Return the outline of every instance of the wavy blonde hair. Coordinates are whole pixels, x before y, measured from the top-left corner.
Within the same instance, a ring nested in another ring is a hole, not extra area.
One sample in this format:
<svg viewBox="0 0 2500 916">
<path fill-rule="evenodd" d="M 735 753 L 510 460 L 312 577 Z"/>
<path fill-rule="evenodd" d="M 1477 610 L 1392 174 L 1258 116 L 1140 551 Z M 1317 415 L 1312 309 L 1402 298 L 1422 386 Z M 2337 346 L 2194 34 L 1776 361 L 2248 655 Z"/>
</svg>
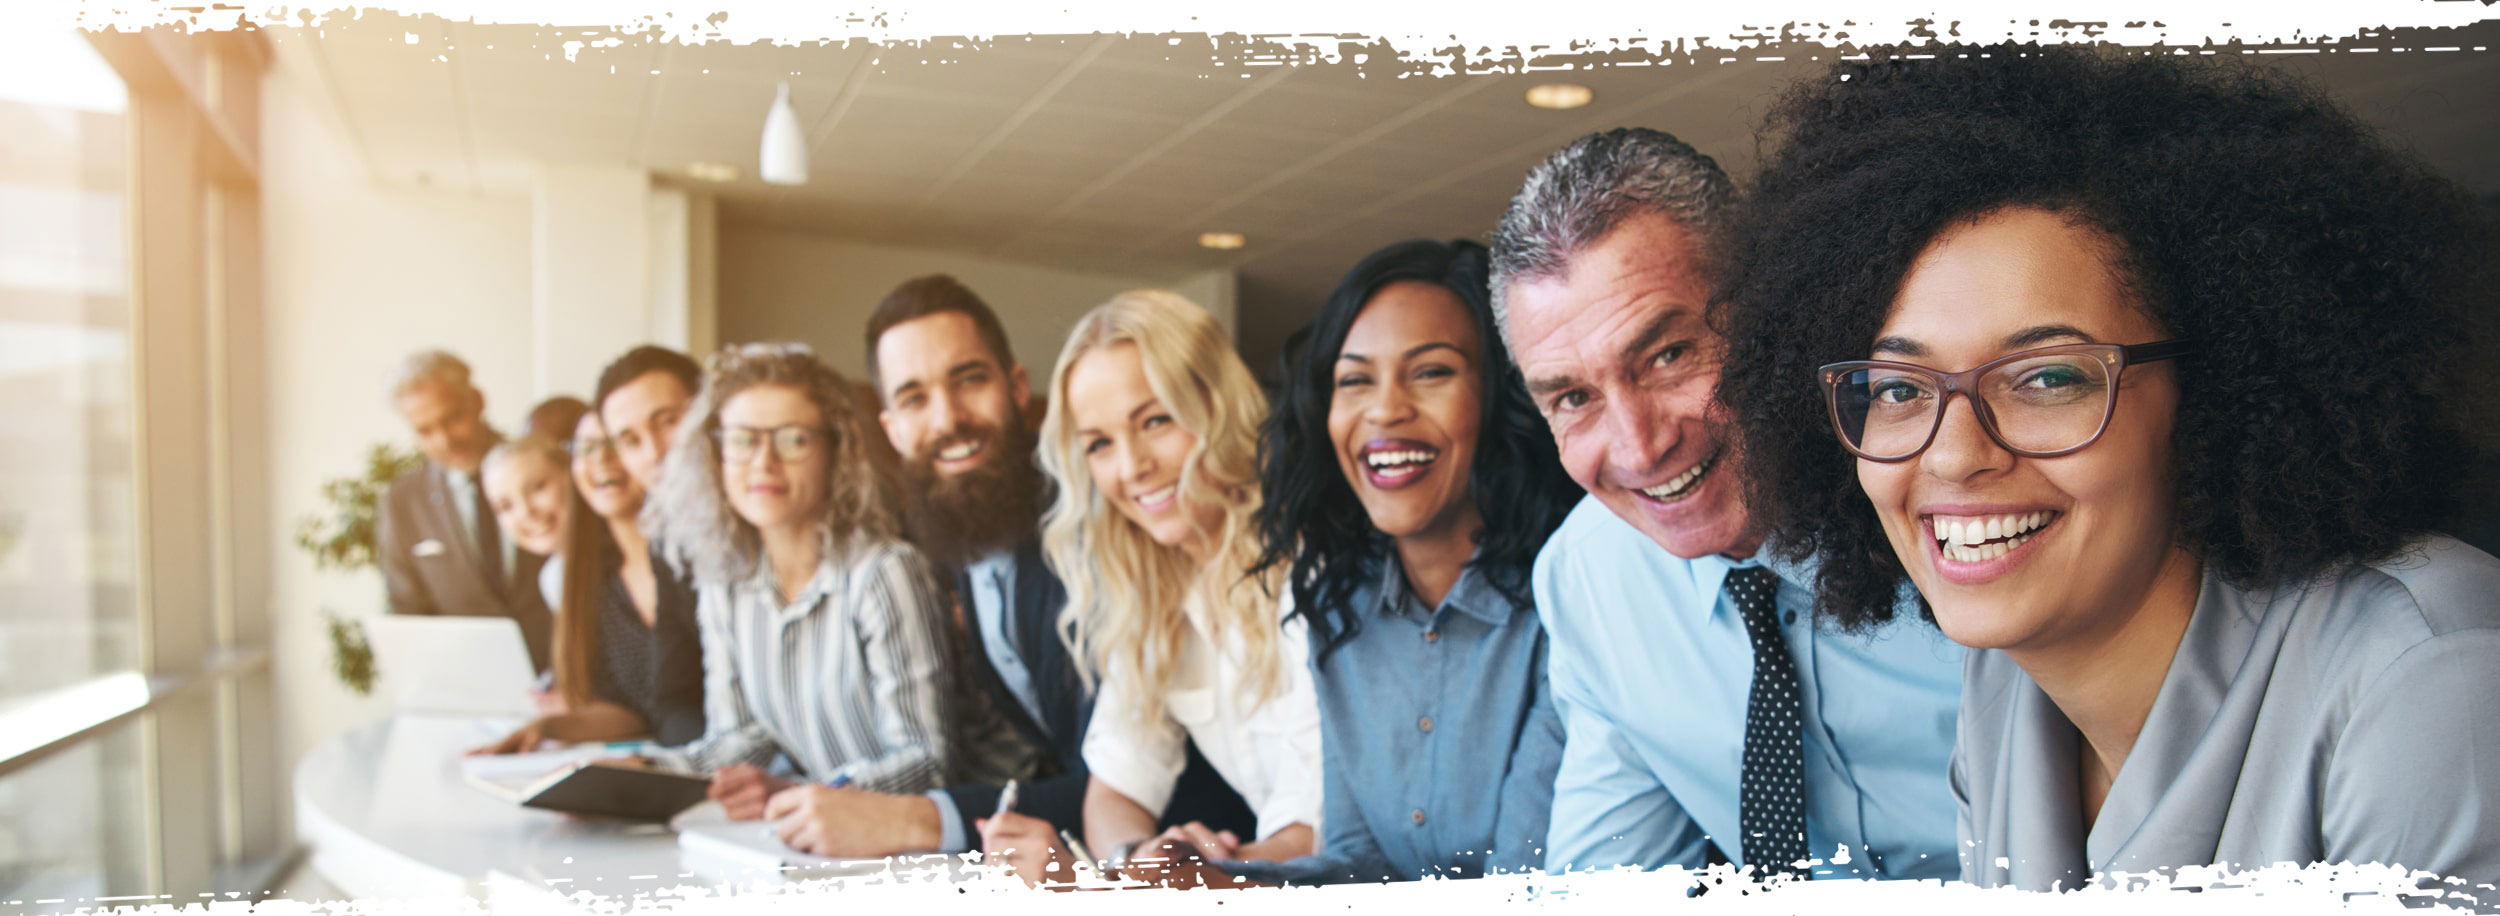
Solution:
<svg viewBox="0 0 2500 916">
<path fill-rule="evenodd" d="M 1211 315 L 1186 299 L 1159 289 L 1123 293 L 1082 316 L 1063 347 L 1052 376 L 1049 408 L 1041 424 L 1038 461 L 1057 486 L 1044 520 L 1043 547 L 1069 593 L 1059 627 L 1088 684 L 1107 675 L 1135 685 L 1131 714 L 1143 721 L 1160 716 L 1187 625 L 1182 602 L 1199 599 L 1215 632 L 1207 634 L 1218 647 L 1240 648 L 1254 707 L 1278 693 L 1282 680 L 1276 576 L 1254 576 L 1260 546 L 1253 522 L 1260 503 L 1256 462 L 1260 427 L 1268 410 L 1262 391 Z M 1181 471 L 1180 498 L 1223 507 L 1221 531 L 1205 532 L 1216 545 L 1202 568 L 1182 548 L 1160 544 L 1111 508 L 1096 487 L 1068 412 L 1068 383 L 1073 365 L 1089 354 L 1123 344 L 1136 347 L 1149 388 L 1163 407 L 1197 439 Z"/>
<path fill-rule="evenodd" d="M 702 584 L 729 584 L 755 575 L 762 556 L 761 533 L 733 510 L 723 490 L 721 449 L 716 439 L 721 408 L 738 393 L 757 386 L 776 385 L 798 390 L 816 406 L 830 435 L 823 504 L 817 518 L 825 539 L 825 557 L 838 557 L 862 538 L 891 539 L 898 535 L 897 517 L 882 486 L 886 471 L 877 466 L 865 444 L 868 427 L 850 393 L 850 383 L 800 342 L 729 345 L 707 360 L 703 384 L 675 431 L 673 447 L 664 460 L 659 483 L 649 495 L 638 522 L 670 563 Z"/>
</svg>

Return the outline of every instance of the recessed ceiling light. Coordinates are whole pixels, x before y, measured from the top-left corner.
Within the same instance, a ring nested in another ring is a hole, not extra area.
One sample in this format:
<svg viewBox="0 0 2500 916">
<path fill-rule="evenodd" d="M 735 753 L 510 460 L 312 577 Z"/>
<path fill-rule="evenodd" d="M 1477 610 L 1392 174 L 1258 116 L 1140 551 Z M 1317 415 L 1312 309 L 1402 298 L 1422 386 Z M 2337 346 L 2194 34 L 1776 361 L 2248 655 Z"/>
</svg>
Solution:
<svg viewBox="0 0 2500 916">
<path fill-rule="evenodd" d="M 729 182 L 737 180 L 741 174 L 739 167 L 725 163 L 705 161 L 689 164 L 686 169 L 688 176 L 698 180 L 710 182 Z"/>
<path fill-rule="evenodd" d="M 1198 241 L 1201 246 L 1210 249 L 1225 250 L 1238 249 L 1245 246 L 1247 240 L 1241 233 L 1225 232 L 1210 232 L 1200 234 Z"/>
<path fill-rule="evenodd" d="M 1525 94 L 1526 101 L 1533 106 L 1541 108 L 1559 110 L 1578 108 L 1589 104 L 1594 98 L 1593 90 L 1585 86 L 1567 83 L 1548 83 L 1531 87 Z"/>
</svg>

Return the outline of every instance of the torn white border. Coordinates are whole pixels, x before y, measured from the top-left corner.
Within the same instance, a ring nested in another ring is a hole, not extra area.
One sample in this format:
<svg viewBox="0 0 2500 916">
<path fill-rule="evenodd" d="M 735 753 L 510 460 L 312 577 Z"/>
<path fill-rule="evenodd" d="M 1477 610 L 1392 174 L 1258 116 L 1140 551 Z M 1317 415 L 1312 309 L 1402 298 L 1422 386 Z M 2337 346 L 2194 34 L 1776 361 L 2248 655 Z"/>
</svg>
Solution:
<svg viewBox="0 0 2500 916">
<path fill-rule="evenodd" d="M 1351 51 L 1386 46 L 1436 72 L 1561 69 L 1607 57 L 1747 61 L 1774 49 L 1812 45 L 1837 50 L 1926 41 L 2092 42 L 2208 53 L 2308 53 L 2346 49 L 2487 52 L 2488 48 L 2434 40 L 2388 47 L 2391 32 L 2417 37 L 2500 18 L 2500 9 L 2482 0 L 2411 0 L 2383 4 L 2118 2 L 2027 4 L 2038 13 L 2010 11 L 2000 3 L 1806 0 L 1775 5 L 1556 2 L 1471 5 L 1461 1 L 1348 4 L 1338 0 L 1245 0 L 1224 4 L 1112 0 L 903 2 L 734 0 L 692 5 L 678 0 L 397 0 L 383 8 L 408 15 L 575 30 L 585 45 L 624 41 L 935 44 L 982 43 L 1000 36 L 1106 33 L 1213 36 L 1182 48 L 1273 63 L 1338 63 Z M 1777 886 L 1766 893 L 1706 872 L 1718 888 L 1688 900 L 1694 878 L 1682 870 L 1498 876 L 1473 880 L 1235 892 L 1036 893 L 996 876 L 946 886 L 873 878 L 681 888 L 622 896 L 521 894 L 510 898 L 310 902 L 215 893 L 164 895 L 153 905 L 129 908 L 143 898 L 0 902 L 22 912 L 195 912 L 348 915 L 508 912 L 823 913 L 835 893 L 844 907 L 923 914 L 1017 911 L 1160 914 L 1181 906 L 1247 913 L 1376 908 L 1471 911 L 1519 905 L 1582 911 L 1834 912 L 1996 916 L 2005 912 L 2266 913 L 2395 912 L 2417 887 L 2414 875 L 2381 866 L 2279 866 L 2227 875 L 2207 868 L 2050 896 L 1930 882 L 1822 882 Z M 174 0 L 16 0 L 14 27 L 210 30 L 321 25 L 358 18 L 363 10 L 346 5 Z"/>
<path fill-rule="evenodd" d="M 1249 56 L 1270 63 L 1332 63 L 1385 43 L 1407 59 L 1431 61 L 1436 72 L 1562 68 L 1592 55 L 1624 52 L 1666 58 L 1742 60 L 1767 49 L 1813 45 L 1840 50 L 1928 41 L 2103 42 L 2131 47 L 2210 48 L 2232 45 L 2333 47 L 2400 29 L 2448 29 L 2496 18 L 2494 7 L 2480 0 L 2421 0 L 2363 5 L 2322 3 L 2032 2 L 2024 8 L 1974 0 L 1943 2 L 1800 0 L 1779 4 L 1604 2 L 1470 4 L 1459 0 L 1351 4 L 1336 0 L 1239 0 L 1227 4 L 1106 0 L 918 2 L 727 0 L 706 4 L 669 0 L 399 0 L 379 8 L 458 21 L 582 28 L 585 40 L 628 37 L 681 43 L 863 41 L 881 43 L 984 42 L 1000 36 L 1108 33 L 1208 35 L 1205 53 Z M 359 8 L 332 3 L 174 3 L 137 0 L 34 0 L 32 10 L 53 9 L 82 27 L 216 29 L 280 26 L 315 27 L 359 16 Z M 2481 50 L 2427 45 L 2421 50 Z"/>
</svg>

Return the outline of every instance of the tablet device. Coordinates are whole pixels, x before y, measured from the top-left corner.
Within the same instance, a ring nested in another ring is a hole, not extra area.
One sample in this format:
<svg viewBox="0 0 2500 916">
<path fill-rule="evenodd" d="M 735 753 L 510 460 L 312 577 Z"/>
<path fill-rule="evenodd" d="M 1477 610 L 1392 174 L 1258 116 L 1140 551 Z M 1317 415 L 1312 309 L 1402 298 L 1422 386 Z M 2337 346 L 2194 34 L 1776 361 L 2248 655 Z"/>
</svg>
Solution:
<svg viewBox="0 0 2500 916">
<path fill-rule="evenodd" d="M 472 770 L 469 781 L 481 789 L 527 806 L 575 814 L 665 823 L 680 812 L 705 800 L 710 779 L 702 775 L 655 768 L 629 758 L 579 761 L 559 768 L 525 784 L 483 777 Z"/>
<path fill-rule="evenodd" d="M 408 615 L 385 615 L 368 621 L 376 675 L 402 712 L 478 715 L 537 715 L 531 693 L 537 679 L 518 623 L 505 617 Z"/>
</svg>

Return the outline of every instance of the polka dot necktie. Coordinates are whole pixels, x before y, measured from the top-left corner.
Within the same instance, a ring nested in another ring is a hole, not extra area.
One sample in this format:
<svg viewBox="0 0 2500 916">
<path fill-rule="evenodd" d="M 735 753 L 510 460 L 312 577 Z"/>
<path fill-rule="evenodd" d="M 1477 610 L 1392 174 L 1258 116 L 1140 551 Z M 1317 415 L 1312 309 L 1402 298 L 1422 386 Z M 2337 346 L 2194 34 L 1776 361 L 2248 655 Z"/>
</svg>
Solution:
<svg viewBox="0 0 2500 916">
<path fill-rule="evenodd" d="M 1724 585 L 1728 598 L 1741 613 L 1754 651 L 1755 667 L 1750 691 L 1742 763 L 1740 817 L 1742 861 L 1764 876 L 1783 871 L 1799 879 L 1810 879 L 1810 872 L 1793 864 L 1807 857 L 1800 719 L 1801 703 L 1794 665 L 1780 631 L 1775 598 L 1778 580 L 1770 571 L 1759 566 L 1731 570 Z"/>
</svg>

